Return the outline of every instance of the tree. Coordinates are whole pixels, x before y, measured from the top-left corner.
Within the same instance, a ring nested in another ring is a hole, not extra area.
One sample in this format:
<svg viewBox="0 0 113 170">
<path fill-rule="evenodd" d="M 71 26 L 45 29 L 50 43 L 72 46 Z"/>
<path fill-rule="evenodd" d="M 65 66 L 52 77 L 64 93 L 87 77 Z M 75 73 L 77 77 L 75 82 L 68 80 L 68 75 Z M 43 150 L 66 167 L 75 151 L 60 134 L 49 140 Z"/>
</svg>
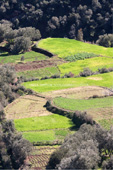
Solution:
<svg viewBox="0 0 113 170">
<path fill-rule="evenodd" d="M 29 37 L 20 36 L 22 37 L 18 37 L 14 39 L 14 45 L 11 46 L 11 50 L 13 54 L 19 54 L 21 52 L 22 53 L 26 53 L 24 52 L 28 51 L 29 48 L 30 50 L 31 42 Z"/>
<path fill-rule="evenodd" d="M 82 29 L 79 29 L 78 32 L 77 36 L 77 40 L 82 41 L 83 41 L 83 33 Z"/>
</svg>

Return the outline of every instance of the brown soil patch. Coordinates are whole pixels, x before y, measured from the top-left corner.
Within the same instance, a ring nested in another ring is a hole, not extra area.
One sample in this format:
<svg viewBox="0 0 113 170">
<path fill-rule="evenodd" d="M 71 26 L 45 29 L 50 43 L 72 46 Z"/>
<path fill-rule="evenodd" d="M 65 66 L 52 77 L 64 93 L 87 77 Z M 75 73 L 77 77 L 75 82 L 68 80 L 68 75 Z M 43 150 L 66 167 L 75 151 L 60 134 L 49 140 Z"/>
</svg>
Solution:
<svg viewBox="0 0 113 170">
<path fill-rule="evenodd" d="M 42 93 L 45 94 L 47 96 L 51 96 L 52 98 L 60 96 L 63 97 L 71 98 L 76 99 L 89 99 L 87 98 L 94 96 L 92 95 L 97 95 L 101 97 L 107 95 L 113 94 L 113 92 L 112 92 L 108 89 L 102 88 L 104 87 L 92 86 L 83 86 L 85 87 L 70 88 L 68 89 L 58 90 L 50 92 Z"/>
<path fill-rule="evenodd" d="M 89 77 L 86 79 L 97 80 L 102 80 L 102 78 L 100 77 Z"/>
<path fill-rule="evenodd" d="M 46 60 L 36 61 L 30 62 L 19 64 L 14 65 L 16 72 L 30 70 L 35 70 L 41 68 L 55 66 L 59 64 L 61 64 L 65 62 L 64 60 L 60 59 L 59 59 L 55 57 L 55 58 L 50 59 Z"/>
<path fill-rule="evenodd" d="M 92 116 L 93 119 L 97 121 L 103 119 L 112 119 L 113 117 L 113 107 L 108 107 L 106 108 L 97 108 L 93 109 L 95 108 L 91 109 L 89 109 L 88 108 L 87 113 Z"/>
<path fill-rule="evenodd" d="M 45 107 L 43 106 L 46 104 L 47 100 L 43 98 L 30 95 L 28 95 L 20 97 L 10 104 L 5 108 L 6 118 L 9 119 L 18 119 L 31 117 L 44 116 L 52 114 L 51 112 L 47 111 Z"/>
</svg>

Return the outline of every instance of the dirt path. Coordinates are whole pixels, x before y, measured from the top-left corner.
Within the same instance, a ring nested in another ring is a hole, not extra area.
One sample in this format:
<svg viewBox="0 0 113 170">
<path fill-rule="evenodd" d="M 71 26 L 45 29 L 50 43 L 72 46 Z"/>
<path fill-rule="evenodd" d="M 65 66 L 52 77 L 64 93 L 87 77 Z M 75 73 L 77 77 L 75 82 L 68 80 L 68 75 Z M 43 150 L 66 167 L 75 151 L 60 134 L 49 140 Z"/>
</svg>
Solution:
<svg viewBox="0 0 113 170">
<path fill-rule="evenodd" d="M 86 86 L 82 87 L 70 88 L 68 89 L 58 90 L 50 92 L 42 93 L 47 96 L 51 96 L 53 98 L 58 97 L 58 96 L 71 98 L 78 99 L 89 99 L 87 98 L 94 96 L 92 95 L 97 95 L 102 97 L 103 96 L 113 94 L 113 92 L 112 92 L 108 89 L 102 88 L 104 87 L 92 86 Z"/>
<path fill-rule="evenodd" d="M 20 97 L 10 104 L 5 108 L 6 118 L 9 119 L 18 119 L 32 117 L 42 116 L 51 115 L 52 113 L 46 110 L 47 109 L 43 106 L 46 104 L 47 100 L 44 98 L 34 96 L 30 95 L 28 95 Z"/>
</svg>

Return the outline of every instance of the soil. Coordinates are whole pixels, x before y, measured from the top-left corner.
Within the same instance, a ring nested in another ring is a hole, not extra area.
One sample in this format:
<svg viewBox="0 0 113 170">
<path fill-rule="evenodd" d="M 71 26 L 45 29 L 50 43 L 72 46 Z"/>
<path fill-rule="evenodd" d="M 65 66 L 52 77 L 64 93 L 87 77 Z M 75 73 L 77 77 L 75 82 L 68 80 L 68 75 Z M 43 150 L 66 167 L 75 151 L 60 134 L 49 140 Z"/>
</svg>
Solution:
<svg viewBox="0 0 113 170">
<path fill-rule="evenodd" d="M 61 64 L 65 62 L 64 60 L 56 58 L 57 59 L 51 58 L 53 59 L 44 60 L 40 61 L 36 61 L 30 62 L 19 64 L 14 65 L 16 72 L 24 71 L 31 70 L 35 70 L 41 68 L 47 67 L 56 66 L 59 64 Z"/>
<path fill-rule="evenodd" d="M 94 95 L 99 95 L 97 96 L 102 97 L 106 95 L 110 95 L 113 94 L 113 92 L 112 92 L 108 89 L 102 87 L 94 86 L 86 86 L 82 87 L 70 88 L 68 89 L 58 90 L 50 92 L 42 93 L 47 96 L 52 96 L 50 97 L 54 98 L 59 96 L 64 97 L 78 99 L 88 99 L 88 98 L 93 96 Z"/>
</svg>

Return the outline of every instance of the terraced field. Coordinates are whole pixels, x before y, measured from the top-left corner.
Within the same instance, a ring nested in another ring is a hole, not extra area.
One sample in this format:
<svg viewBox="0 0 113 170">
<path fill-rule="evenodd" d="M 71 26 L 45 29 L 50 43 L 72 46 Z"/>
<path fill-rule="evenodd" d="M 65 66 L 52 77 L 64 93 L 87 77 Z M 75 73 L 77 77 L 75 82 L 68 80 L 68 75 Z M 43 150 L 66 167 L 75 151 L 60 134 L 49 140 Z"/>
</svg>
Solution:
<svg viewBox="0 0 113 170">
<path fill-rule="evenodd" d="M 89 114 L 100 124 L 105 128 L 109 129 L 112 124 L 113 126 L 113 97 L 108 95 L 113 95 L 113 81 L 113 72 L 108 73 L 100 74 L 87 77 L 69 78 L 45 79 L 47 80 L 32 81 L 23 83 L 22 85 L 37 92 L 46 97 L 44 98 L 30 95 L 21 97 L 17 99 L 12 103 L 5 108 L 5 111 L 7 119 L 14 119 L 16 129 L 21 132 L 24 138 L 35 144 L 39 142 L 43 145 L 48 143 L 50 144 L 58 141 L 63 142 L 64 138 L 68 135 L 75 132 L 76 130 L 75 126 L 69 118 L 60 115 L 54 114 L 46 110 L 44 106 L 46 103 L 48 98 L 54 99 L 54 104 L 59 107 L 71 110 L 80 110 L 85 111 Z M 107 48 L 99 46 L 73 40 L 58 38 L 46 38 L 48 39 L 41 40 L 38 44 L 38 46 L 51 52 L 57 55 L 53 58 L 49 59 L 45 56 L 41 55 L 38 53 L 32 51 L 24 54 L 24 61 L 21 63 L 19 63 L 21 59 L 21 55 L 13 56 L 9 56 L 8 53 L 1 53 L 0 60 L 1 63 L 14 63 L 18 76 L 24 76 L 27 78 L 35 77 L 40 78 L 47 76 L 56 75 L 63 75 L 70 72 L 75 73 L 73 74 L 78 75 L 84 68 L 89 67 L 91 70 L 96 71 L 100 68 L 107 67 L 105 68 L 113 67 L 113 48 Z M 28 157 L 29 162 L 32 164 L 32 169 L 45 169 L 51 153 L 58 148 L 54 146 L 40 146 L 34 147 L 32 151 Z M 72 57 L 78 53 L 82 54 L 85 53 L 94 55 L 93 58 L 87 58 L 89 59 L 77 57 L 75 62 L 70 62 L 71 60 L 66 61 L 65 57 Z M 89 98 L 97 95 L 104 98 Z M 110 97 L 103 97 L 108 96 Z"/>
<path fill-rule="evenodd" d="M 55 145 L 57 146 L 37 146 L 33 147 L 32 151 L 28 157 L 27 160 L 29 165 L 30 163 L 31 165 L 30 169 L 31 168 L 32 169 L 42 170 L 40 169 L 45 169 L 48 162 L 49 162 L 49 157 L 50 159 L 51 154 L 59 148 L 59 146 Z"/>
<path fill-rule="evenodd" d="M 32 51 L 28 52 L 27 52 L 23 54 L 15 55 L 11 55 L 7 53 L 9 52 L 0 52 L 0 63 L 3 64 L 12 63 L 16 63 L 21 62 L 21 61 L 21 57 L 24 56 L 24 61 L 22 61 L 24 63 L 29 62 L 27 61 L 31 61 L 44 60 L 48 58 L 48 57 L 42 54 Z"/>
<path fill-rule="evenodd" d="M 86 43 L 71 39 L 63 38 L 49 38 L 41 40 L 38 44 L 39 47 L 50 51 L 51 52 L 57 55 L 58 55 L 58 57 L 64 58 L 68 56 L 76 54 L 76 53 L 85 52 L 93 53 L 99 55 L 113 57 L 113 48 L 107 48 L 100 46 L 92 44 L 90 44 Z"/>
<path fill-rule="evenodd" d="M 55 79 L 51 79 L 36 81 L 26 82 L 22 84 L 27 88 L 29 88 L 37 92 L 43 93 L 53 91 L 72 88 L 78 87 L 89 86 L 98 86 L 107 87 L 112 89 L 113 87 L 113 81 L 112 83 L 113 76 L 113 72 L 109 72 L 109 73 L 100 74 L 87 77 L 71 78 L 63 78 Z"/>
<path fill-rule="evenodd" d="M 98 71 L 98 69 L 105 68 L 110 68 L 112 67 L 113 69 L 113 58 L 107 57 L 96 57 L 92 58 L 83 60 L 79 60 L 75 62 L 68 63 L 64 63 L 64 64 L 58 66 L 61 73 L 61 75 L 63 75 L 70 72 L 76 75 L 80 75 L 78 74 L 83 71 L 85 67 L 86 68 L 90 68 L 93 71 Z"/>
<path fill-rule="evenodd" d="M 31 117 L 43 116 L 47 115 L 51 115 L 51 113 L 47 111 L 45 107 L 43 106 L 45 105 L 47 101 L 46 99 L 35 96 L 29 95 L 24 96 L 20 97 L 10 104 L 5 108 L 6 118 L 9 119 L 19 119 Z"/>
</svg>

